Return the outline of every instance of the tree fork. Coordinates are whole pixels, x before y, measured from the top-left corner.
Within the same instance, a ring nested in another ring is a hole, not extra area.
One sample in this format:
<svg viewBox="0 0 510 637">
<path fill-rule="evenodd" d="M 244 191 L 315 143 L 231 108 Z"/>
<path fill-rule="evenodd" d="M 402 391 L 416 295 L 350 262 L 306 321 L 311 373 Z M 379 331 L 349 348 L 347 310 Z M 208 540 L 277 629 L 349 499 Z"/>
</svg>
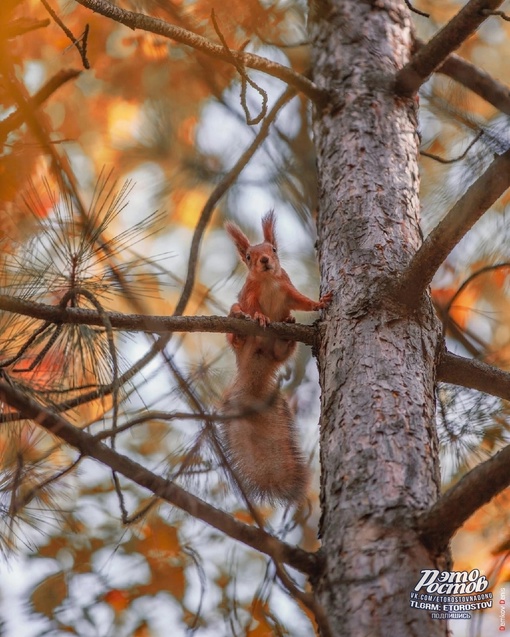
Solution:
<svg viewBox="0 0 510 637">
<path fill-rule="evenodd" d="M 416 102 L 393 94 L 395 75 L 409 62 L 413 35 L 409 11 L 404 2 L 361 3 L 344 0 L 324 0 L 313 5 L 309 18 L 314 83 L 331 95 L 330 105 L 314 113 L 314 133 L 320 179 L 318 225 L 321 275 L 325 286 L 334 290 L 334 299 L 323 324 L 319 360 L 322 393 L 321 450 L 322 552 L 326 566 L 314 589 L 338 636 L 395 637 L 447 635 L 446 623 L 432 620 L 429 613 L 409 608 L 409 596 L 424 568 L 445 568 L 447 555 L 435 555 L 424 546 L 417 531 L 418 517 L 432 506 L 439 496 L 438 444 L 434 423 L 434 388 L 436 357 L 442 336 L 429 297 L 415 313 L 391 301 L 384 293 L 385 283 L 404 269 L 420 246 L 416 119 Z"/>
</svg>

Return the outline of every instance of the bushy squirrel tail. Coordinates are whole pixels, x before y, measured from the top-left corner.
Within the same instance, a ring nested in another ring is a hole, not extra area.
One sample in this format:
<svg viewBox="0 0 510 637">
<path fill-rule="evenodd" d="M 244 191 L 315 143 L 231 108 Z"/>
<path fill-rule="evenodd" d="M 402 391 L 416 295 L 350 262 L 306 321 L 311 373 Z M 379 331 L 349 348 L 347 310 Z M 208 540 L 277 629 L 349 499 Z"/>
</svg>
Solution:
<svg viewBox="0 0 510 637">
<path fill-rule="evenodd" d="M 231 343 L 236 355 L 237 373 L 232 383 L 225 393 L 222 411 L 225 416 L 231 416 L 221 425 L 221 437 L 229 465 L 245 494 L 255 500 L 264 500 L 274 503 L 278 502 L 297 503 L 304 499 L 309 479 L 309 470 L 299 446 L 296 428 L 292 412 L 286 399 L 279 388 L 277 373 L 283 362 L 291 356 L 296 346 L 294 342 L 268 337 L 235 337 Z"/>
</svg>

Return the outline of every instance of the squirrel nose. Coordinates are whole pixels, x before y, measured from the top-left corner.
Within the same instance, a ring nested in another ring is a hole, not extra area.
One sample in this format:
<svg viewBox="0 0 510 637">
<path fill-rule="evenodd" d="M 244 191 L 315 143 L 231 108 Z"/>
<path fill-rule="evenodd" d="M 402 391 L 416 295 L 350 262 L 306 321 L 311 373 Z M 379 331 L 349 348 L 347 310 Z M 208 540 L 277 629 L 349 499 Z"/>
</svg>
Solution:
<svg viewBox="0 0 510 637">
<path fill-rule="evenodd" d="M 266 256 L 262 256 L 260 260 L 261 263 L 263 264 L 267 264 L 269 260 L 270 259 Z"/>
</svg>

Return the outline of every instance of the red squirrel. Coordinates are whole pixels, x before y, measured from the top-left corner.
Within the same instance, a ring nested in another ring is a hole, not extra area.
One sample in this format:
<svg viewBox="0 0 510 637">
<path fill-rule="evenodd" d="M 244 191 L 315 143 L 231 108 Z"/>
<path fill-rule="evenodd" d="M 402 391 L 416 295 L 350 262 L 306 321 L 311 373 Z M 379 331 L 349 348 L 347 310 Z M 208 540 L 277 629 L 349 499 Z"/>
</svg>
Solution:
<svg viewBox="0 0 510 637">
<path fill-rule="evenodd" d="M 298 445 L 294 420 L 287 401 L 279 389 L 278 371 L 295 350 L 297 343 L 269 336 L 240 336 L 229 334 L 227 338 L 236 356 L 237 372 L 232 383 L 225 393 L 223 413 L 233 415 L 221 427 L 226 456 L 237 479 L 248 496 L 271 501 L 299 502 L 303 499 L 309 478 L 309 471 Z M 227 222 L 225 226 L 249 272 L 237 302 L 231 308 L 230 315 L 239 318 L 253 318 L 264 328 L 272 321 L 294 322 L 290 312 L 295 309 L 309 311 L 322 309 L 329 304 L 332 295 L 330 291 L 317 302 L 301 294 L 294 286 L 278 259 L 274 214 L 272 210 L 262 218 L 264 243 L 251 245 L 247 237 L 235 223 Z"/>
<path fill-rule="evenodd" d="M 281 266 L 278 258 L 274 211 L 270 211 L 262 219 L 262 226 L 264 242 L 256 245 L 251 245 L 249 240 L 239 227 L 230 221 L 225 224 L 226 230 L 233 240 L 241 258 L 249 270 L 247 278 L 238 298 L 238 302 L 233 305 L 230 311 L 230 316 L 241 318 L 253 318 L 262 326 L 266 326 L 273 321 L 293 321 L 289 311 L 293 310 L 314 311 L 325 308 L 331 301 L 332 293 L 328 292 L 316 302 L 302 294 L 295 288 L 286 272 Z"/>
</svg>

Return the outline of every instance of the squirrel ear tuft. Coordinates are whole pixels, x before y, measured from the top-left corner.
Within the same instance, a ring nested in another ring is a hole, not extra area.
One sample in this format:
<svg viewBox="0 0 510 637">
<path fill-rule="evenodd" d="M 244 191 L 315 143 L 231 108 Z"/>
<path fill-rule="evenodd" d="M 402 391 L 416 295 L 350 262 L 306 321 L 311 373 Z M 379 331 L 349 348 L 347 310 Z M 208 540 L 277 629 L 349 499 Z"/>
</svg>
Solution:
<svg viewBox="0 0 510 637">
<path fill-rule="evenodd" d="M 247 264 L 246 255 L 247 251 L 250 246 L 250 243 L 247 237 L 242 231 L 235 223 L 229 221 L 225 223 L 225 229 L 232 239 L 243 262 Z"/>
<path fill-rule="evenodd" d="M 262 225 L 263 235 L 265 242 L 272 244 L 275 249 L 277 249 L 277 242 L 275 229 L 276 223 L 274 209 L 271 209 L 262 219 Z"/>
</svg>

